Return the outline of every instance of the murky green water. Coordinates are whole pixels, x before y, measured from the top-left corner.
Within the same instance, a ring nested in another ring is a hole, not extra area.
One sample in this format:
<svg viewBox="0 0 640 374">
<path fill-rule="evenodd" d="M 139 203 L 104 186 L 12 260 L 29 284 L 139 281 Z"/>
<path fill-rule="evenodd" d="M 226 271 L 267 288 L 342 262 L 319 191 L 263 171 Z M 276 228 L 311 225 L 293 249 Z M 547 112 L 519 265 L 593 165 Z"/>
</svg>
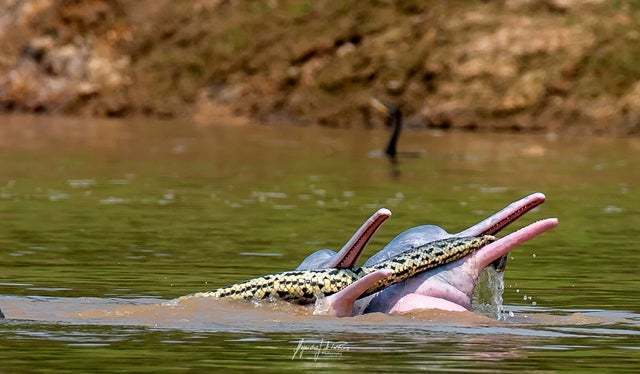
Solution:
<svg viewBox="0 0 640 374">
<path fill-rule="evenodd" d="M 10 320 L 0 322 L 0 371 L 82 369 L 86 371 L 183 371 L 187 369 L 227 369 L 272 372 L 308 370 L 331 371 L 399 371 L 465 369 L 489 370 L 614 368 L 629 371 L 637 370 L 640 357 L 640 248 L 637 241 L 640 234 L 640 139 L 599 139 L 405 132 L 400 144 L 403 150 L 424 150 L 424 157 L 403 159 L 395 166 L 370 154 L 384 145 L 386 133 L 293 127 L 197 128 L 186 123 L 140 122 L 111 122 L 4 117 L 0 131 L 0 295 L 0 305 L 29 296 L 64 298 L 168 299 L 263 274 L 294 268 L 310 251 L 323 247 L 339 248 L 363 220 L 379 206 L 395 212 L 363 254 L 369 256 L 405 228 L 427 223 L 439 224 L 452 232 L 466 227 L 521 196 L 537 191 L 547 194 L 547 202 L 507 231 L 539 218 L 558 216 L 560 227 L 512 252 L 505 279 L 506 322 L 434 322 L 396 318 L 358 323 L 317 320 L 288 329 L 287 321 L 276 320 L 253 327 L 221 328 L 199 324 L 150 325 Z M 300 341 L 330 344 L 332 348 L 292 358 Z"/>
</svg>

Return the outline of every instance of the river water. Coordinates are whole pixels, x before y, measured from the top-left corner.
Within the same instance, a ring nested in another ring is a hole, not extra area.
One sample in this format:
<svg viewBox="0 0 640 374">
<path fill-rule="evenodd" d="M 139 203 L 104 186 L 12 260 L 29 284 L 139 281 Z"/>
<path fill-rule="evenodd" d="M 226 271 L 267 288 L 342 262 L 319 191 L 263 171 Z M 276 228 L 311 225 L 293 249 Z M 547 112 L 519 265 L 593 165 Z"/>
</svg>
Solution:
<svg viewBox="0 0 640 374">
<path fill-rule="evenodd" d="M 297 372 L 301 370 L 394 372 L 424 370 L 541 370 L 604 368 L 635 372 L 640 365 L 640 167 L 640 139 L 589 138 L 404 131 L 399 149 L 419 153 L 419 157 L 401 157 L 396 165 L 376 156 L 386 141 L 387 132 L 306 127 L 227 126 L 199 127 L 189 123 L 142 120 L 115 121 L 21 116 L 0 119 L 0 308 L 8 318 L 0 322 L 0 372 L 30 370 L 60 372 L 65 370 L 146 372 L 224 369 L 228 371 Z M 158 304 L 166 300 L 261 275 L 292 269 L 309 253 L 319 248 L 340 248 L 364 219 L 381 206 L 393 210 L 393 216 L 370 243 L 363 257 L 369 257 L 401 231 L 420 224 L 435 223 L 455 233 L 515 200 L 537 190 L 547 195 L 547 202 L 504 231 L 508 232 L 540 218 L 559 217 L 561 226 L 512 252 L 504 279 L 504 306 L 499 318 L 486 312 L 466 313 L 422 312 L 402 316 L 370 315 L 340 319 L 313 315 L 311 310 L 287 305 L 215 304 L 199 301 L 178 310 Z"/>
</svg>

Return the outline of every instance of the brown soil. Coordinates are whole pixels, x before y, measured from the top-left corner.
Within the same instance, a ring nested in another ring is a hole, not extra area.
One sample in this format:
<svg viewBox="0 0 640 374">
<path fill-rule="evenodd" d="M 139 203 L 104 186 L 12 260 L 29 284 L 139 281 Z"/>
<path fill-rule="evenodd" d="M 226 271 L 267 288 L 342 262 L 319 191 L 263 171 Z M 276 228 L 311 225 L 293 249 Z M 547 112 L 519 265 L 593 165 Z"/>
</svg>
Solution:
<svg viewBox="0 0 640 374">
<path fill-rule="evenodd" d="M 150 115 L 163 117 L 190 116 L 202 124 L 223 122 L 244 123 L 251 119 L 265 123 L 278 122 L 317 123 L 329 126 L 368 126 L 381 122 L 368 106 L 372 97 L 401 106 L 410 126 L 448 129 L 507 131 L 569 131 L 581 133 L 640 134 L 640 6 L 636 1 L 567 0 L 449 1 L 395 0 L 350 1 L 272 0 L 0 0 L 0 95 L 0 106 L 5 110 L 72 113 L 105 116 Z"/>
</svg>

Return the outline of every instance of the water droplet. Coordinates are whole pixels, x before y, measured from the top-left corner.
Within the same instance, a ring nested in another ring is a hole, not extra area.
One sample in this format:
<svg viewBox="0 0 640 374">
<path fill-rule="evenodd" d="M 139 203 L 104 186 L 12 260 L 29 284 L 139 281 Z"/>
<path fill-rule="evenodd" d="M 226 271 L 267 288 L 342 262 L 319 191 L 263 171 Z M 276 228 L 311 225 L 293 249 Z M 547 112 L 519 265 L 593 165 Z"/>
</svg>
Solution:
<svg viewBox="0 0 640 374">
<path fill-rule="evenodd" d="M 313 189 L 312 191 L 315 195 L 320 196 L 325 196 L 326 194 L 326 190 L 322 189 Z"/>
<path fill-rule="evenodd" d="M 111 196 L 104 199 L 100 200 L 100 203 L 103 204 L 108 205 L 112 205 L 126 203 L 127 201 L 126 199 L 118 197 Z"/>
<path fill-rule="evenodd" d="M 184 144 L 176 144 L 172 149 L 172 153 L 175 154 L 181 154 L 185 152 L 187 148 L 188 147 Z"/>
<path fill-rule="evenodd" d="M 610 214 L 620 213 L 624 210 L 622 208 L 612 205 L 608 205 L 602 209 L 603 213 Z"/>
<path fill-rule="evenodd" d="M 283 199 L 287 197 L 287 194 L 282 192 L 277 192 L 271 191 L 265 192 L 257 191 L 253 191 L 251 195 L 253 196 L 251 197 L 257 198 L 262 202 L 263 202 L 270 198 L 273 199 Z"/>
<path fill-rule="evenodd" d="M 61 192 L 51 191 L 48 197 L 50 201 L 56 201 L 65 200 L 69 198 L 69 195 L 65 193 Z"/>
<path fill-rule="evenodd" d="M 91 179 L 69 179 L 71 180 L 67 180 L 67 183 L 70 187 L 75 188 L 87 188 L 92 186 L 96 184 L 95 180 Z"/>
<path fill-rule="evenodd" d="M 129 180 L 125 179 L 113 179 L 109 181 L 110 184 L 115 185 L 127 185 L 129 184 Z"/>
<path fill-rule="evenodd" d="M 480 187 L 480 192 L 483 193 L 502 193 L 508 191 L 508 188 L 506 187 L 500 186 L 496 186 L 494 187 Z"/>
</svg>

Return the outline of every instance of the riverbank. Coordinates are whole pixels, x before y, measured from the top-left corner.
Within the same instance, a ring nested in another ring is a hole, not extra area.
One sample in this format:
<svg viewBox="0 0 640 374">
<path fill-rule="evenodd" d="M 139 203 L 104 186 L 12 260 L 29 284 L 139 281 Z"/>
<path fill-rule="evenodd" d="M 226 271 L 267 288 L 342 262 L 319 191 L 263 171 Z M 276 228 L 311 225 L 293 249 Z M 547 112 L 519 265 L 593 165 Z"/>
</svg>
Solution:
<svg viewBox="0 0 640 374">
<path fill-rule="evenodd" d="M 189 116 L 201 124 L 225 122 L 297 123 L 344 127 L 380 125 L 380 119 L 368 109 L 371 98 L 399 104 L 412 127 L 482 131 L 603 133 L 621 135 L 640 134 L 640 34 L 637 30 L 640 9 L 631 2 L 554 0 L 472 1 L 377 1 L 373 2 L 201 0 L 186 3 L 163 0 L 80 0 L 71 2 L 59 0 L 0 0 L 0 43 L 8 47 L 0 51 L 0 108 L 5 111 L 36 112 L 115 117 L 144 115 L 164 118 Z"/>
</svg>

